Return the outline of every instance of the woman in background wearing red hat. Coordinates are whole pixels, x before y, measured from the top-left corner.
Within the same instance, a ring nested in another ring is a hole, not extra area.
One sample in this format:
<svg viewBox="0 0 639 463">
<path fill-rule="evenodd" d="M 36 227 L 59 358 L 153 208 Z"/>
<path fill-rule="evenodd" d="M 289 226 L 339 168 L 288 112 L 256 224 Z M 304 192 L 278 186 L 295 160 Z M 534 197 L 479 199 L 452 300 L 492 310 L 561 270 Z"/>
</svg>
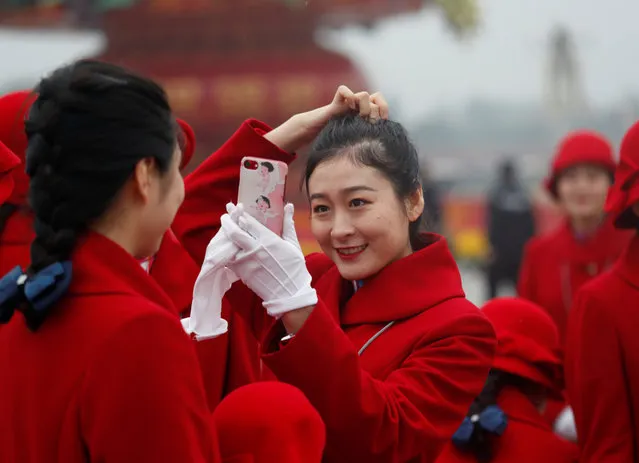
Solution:
<svg viewBox="0 0 639 463">
<path fill-rule="evenodd" d="M 526 246 L 518 283 L 518 295 L 536 303 L 548 312 L 558 326 L 561 350 L 565 349 L 565 333 L 568 314 L 577 290 L 588 281 L 610 268 L 626 246 L 630 238 L 630 234 L 615 229 L 610 218 L 604 213 L 604 205 L 615 167 L 612 148 L 609 142 L 599 134 L 588 131 L 579 131 L 568 134 L 559 144 L 546 185 L 550 193 L 557 202 L 565 215 L 564 223 L 555 231 L 547 235 L 533 238 Z M 570 417 L 570 409 L 564 409 L 565 403 L 551 400 L 545 414 L 550 423 L 554 423 L 563 409 L 566 417 Z"/>
<path fill-rule="evenodd" d="M 558 356 L 559 337 L 555 324 L 543 309 L 528 301 L 517 298 L 497 298 L 487 303 L 482 311 L 492 323 L 496 333 L 498 345 L 491 373 L 482 392 L 471 407 L 467 417 L 454 435 L 451 442 L 436 463 L 541 463 L 576 463 L 578 454 L 577 446 L 554 435 L 552 428 L 542 415 L 548 397 L 559 396 L 563 388 L 561 362 Z"/>
<path fill-rule="evenodd" d="M 546 186 L 565 214 L 564 224 L 551 234 L 534 238 L 527 244 L 518 283 L 518 295 L 534 302 L 546 310 L 557 324 L 562 347 L 564 339 L 568 314 L 576 291 L 588 281 L 610 267 L 620 255 L 630 239 L 629 233 L 617 231 L 603 210 L 615 167 L 612 147 L 608 141 L 594 132 L 580 131 L 569 134 L 559 145 Z"/>
<path fill-rule="evenodd" d="M 582 463 L 623 463 L 639 461 L 639 238 L 636 233 L 639 227 L 639 122 L 629 129 L 621 144 L 620 160 L 606 206 L 616 228 L 635 232 L 629 246 L 611 270 L 584 286 L 578 293 L 569 317 L 566 346 L 566 381 L 568 397 L 574 411 Z"/>
</svg>

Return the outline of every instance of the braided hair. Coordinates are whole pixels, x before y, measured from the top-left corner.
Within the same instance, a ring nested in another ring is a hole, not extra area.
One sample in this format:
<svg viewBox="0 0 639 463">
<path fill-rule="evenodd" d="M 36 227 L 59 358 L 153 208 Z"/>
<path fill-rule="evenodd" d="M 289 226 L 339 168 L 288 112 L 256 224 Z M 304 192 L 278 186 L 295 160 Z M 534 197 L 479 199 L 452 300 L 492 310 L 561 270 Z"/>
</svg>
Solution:
<svg viewBox="0 0 639 463">
<path fill-rule="evenodd" d="M 38 95 L 29 112 L 25 125 L 28 142 L 26 157 L 26 170 L 30 178 L 29 202 L 34 214 L 35 238 L 31 246 L 31 261 L 26 276 L 31 277 L 56 262 L 69 261 L 78 239 L 92 223 L 106 212 L 141 160 L 150 157 L 154 158 L 160 172 L 165 173 L 170 167 L 176 143 L 177 127 L 164 90 L 154 82 L 117 66 L 92 60 L 82 60 L 58 69 L 40 82 L 36 89 Z M 50 310 L 31 310 L 26 302 L 21 309 L 31 330 L 37 330 Z"/>
</svg>

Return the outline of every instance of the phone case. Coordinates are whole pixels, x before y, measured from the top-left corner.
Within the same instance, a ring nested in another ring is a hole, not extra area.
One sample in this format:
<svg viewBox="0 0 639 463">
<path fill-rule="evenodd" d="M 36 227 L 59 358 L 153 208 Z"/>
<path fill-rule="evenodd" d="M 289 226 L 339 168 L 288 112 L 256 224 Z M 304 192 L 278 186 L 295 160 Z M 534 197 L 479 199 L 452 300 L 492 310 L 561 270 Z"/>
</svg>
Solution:
<svg viewBox="0 0 639 463">
<path fill-rule="evenodd" d="M 282 231 L 285 196 L 286 177 L 288 172 L 288 166 L 283 162 L 254 157 L 243 157 L 241 165 L 238 198 L 238 203 L 242 203 L 246 211 L 276 234 L 281 235 Z"/>
</svg>

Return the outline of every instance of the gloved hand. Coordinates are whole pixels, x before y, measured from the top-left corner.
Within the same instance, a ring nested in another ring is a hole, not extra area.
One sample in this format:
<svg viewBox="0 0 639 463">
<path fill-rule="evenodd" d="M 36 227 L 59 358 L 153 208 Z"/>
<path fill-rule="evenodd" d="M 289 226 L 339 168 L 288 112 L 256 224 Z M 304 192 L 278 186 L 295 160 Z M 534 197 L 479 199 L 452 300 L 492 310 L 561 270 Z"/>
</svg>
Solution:
<svg viewBox="0 0 639 463">
<path fill-rule="evenodd" d="M 315 290 L 311 286 L 311 276 L 306 268 L 305 259 L 297 238 L 293 219 L 294 209 L 292 204 L 287 204 L 284 209 L 283 230 L 281 238 L 241 209 L 241 204 L 237 208 L 231 205 L 227 207 L 228 213 L 221 217 L 222 229 L 231 241 L 237 245 L 241 250 L 228 267 L 236 273 L 248 287 L 260 297 L 269 315 L 278 318 L 288 312 L 301 308 L 315 305 L 318 300 Z"/>
<path fill-rule="evenodd" d="M 555 433 L 563 438 L 572 442 L 577 442 L 577 433 L 575 419 L 572 409 L 569 405 L 568 407 L 564 408 L 555 421 L 554 428 Z"/>
<path fill-rule="evenodd" d="M 195 283 L 190 317 L 182 319 L 182 325 L 188 335 L 193 333 L 198 341 L 214 338 L 228 331 L 228 322 L 221 318 L 221 312 L 222 298 L 226 292 L 238 278 L 226 265 L 232 260 L 239 251 L 238 247 L 228 238 L 224 231 L 219 230 L 207 247 L 204 262 L 198 277 Z"/>
</svg>

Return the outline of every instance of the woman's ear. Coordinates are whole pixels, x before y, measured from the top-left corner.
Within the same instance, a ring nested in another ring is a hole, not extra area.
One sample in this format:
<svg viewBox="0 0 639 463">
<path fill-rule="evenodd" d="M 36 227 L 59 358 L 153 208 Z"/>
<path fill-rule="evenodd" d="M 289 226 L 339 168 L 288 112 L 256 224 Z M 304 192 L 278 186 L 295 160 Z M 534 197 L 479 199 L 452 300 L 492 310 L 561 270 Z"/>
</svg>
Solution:
<svg viewBox="0 0 639 463">
<path fill-rule="evenodd" d="M 141 198 L 144 203 L 148 202 L 151 194 L 152 184 L 154 177 L 157 176 L 155 159 L 149 157 L 141 160 L 136 164 L 132 179 L 133 185 L 133 189 L 137 195 Z"/>
<path fill-rule="evenodd" d="M 407 216 L 410 222 L 414 222 L 421 216 L 424 211 L 424 202 L 423 191 L 420 185 L 414 192 L 410 194 L 408 198 L 406 198 L 405 203 Z"/>
</svg>

